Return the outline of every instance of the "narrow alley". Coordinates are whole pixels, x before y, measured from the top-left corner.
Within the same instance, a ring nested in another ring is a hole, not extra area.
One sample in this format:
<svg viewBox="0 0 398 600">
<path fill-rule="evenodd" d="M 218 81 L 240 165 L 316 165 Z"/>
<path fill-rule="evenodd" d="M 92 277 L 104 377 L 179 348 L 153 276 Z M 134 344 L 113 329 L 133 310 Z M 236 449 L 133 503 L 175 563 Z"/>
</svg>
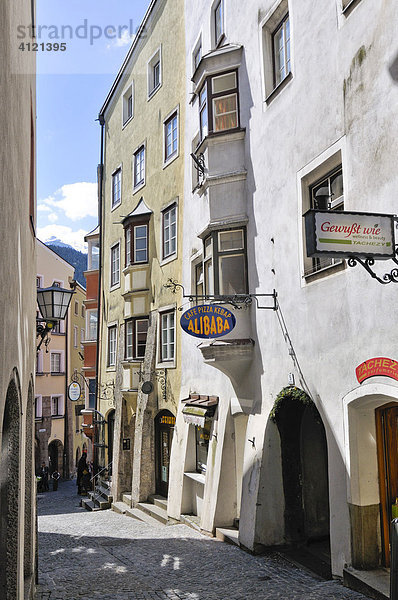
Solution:
<svg viewBox="0 0 398 600">
<path fill-rule="evenodd" d="M 322 581 L 305 571 L 292 566 L 276 554 L 269 556 L 253 556 L 235 547 L 204 536 L 185 525 L 153 526 L 111 511 L 88 512 L 80 507 L 75 481 L 63 482 L 57 491 L 38 495 L 39 555 L 39 585 L 35 600 L 92 600 L 98 597 L 104 600 L 274 600 L 364 600 L 364 596 L 345 588 L 337 581 Z"/>
</svg>

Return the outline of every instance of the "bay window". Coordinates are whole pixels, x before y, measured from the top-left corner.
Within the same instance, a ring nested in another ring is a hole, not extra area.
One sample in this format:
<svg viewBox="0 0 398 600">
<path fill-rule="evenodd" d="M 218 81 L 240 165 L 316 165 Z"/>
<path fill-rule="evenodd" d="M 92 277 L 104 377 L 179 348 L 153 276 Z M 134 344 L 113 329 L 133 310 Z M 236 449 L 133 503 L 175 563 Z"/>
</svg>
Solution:
<svg viewBox="0 0 398 600">
<path fill-rule="evenodd" d="M 247 280 L 246 233 L 244 227 L 235 229 L 212 232 L 204 241 L 203 265 L 195 264 L 195 294 L 200 295 L 223 295 L 246 294 L 248 289 Z"/>
<path fill-rule="evenodd" d="M 199 93 L 199 116 L 201 140 L 209 133 L 219 133 L 239 128 L 238 74 L 236 70 L 214 76 L 208 77 Z"/>
<path fill-rule="evenodd" d="M 148 263 L 148 221 L 132 222 L 125 227 L 125 248 L 126 266 L 133 264 Z"/>
</svg>

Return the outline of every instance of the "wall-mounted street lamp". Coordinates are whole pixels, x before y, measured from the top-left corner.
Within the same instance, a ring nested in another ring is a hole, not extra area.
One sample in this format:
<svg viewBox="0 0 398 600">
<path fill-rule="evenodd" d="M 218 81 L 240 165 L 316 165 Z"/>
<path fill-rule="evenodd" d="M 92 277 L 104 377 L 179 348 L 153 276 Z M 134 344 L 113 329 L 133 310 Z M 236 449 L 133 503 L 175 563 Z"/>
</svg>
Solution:
<svg viewBox="0 0 398 600">
<path fill-rule="evenodd" d="M 71 300 L 73 294 L 75 293 L 73 289 L 64 289 L 53 284 L 50 288 L 37 288 L 37 301 L 40 311 L 41 317 L 37 318 L 37 337 L 41 337 L 37 350 L 38 351 L 48 334 L 54 327 L 58 321 L 65 319 Z"/>
</svg>

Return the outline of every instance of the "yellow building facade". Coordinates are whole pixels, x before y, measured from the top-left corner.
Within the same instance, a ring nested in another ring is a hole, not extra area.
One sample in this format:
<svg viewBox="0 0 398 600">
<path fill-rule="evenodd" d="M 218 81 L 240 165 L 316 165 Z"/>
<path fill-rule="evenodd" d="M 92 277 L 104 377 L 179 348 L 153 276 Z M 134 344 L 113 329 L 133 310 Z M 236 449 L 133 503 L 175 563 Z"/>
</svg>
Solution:
<svg viewBox="0 0 398 600">
<path fill-rule="evenodd" d="M 112 472 L 113 495 L 116 500 L 124 493 L 131 494 L 132 505 L 156 492 L 167 497 L 170 448 L 180 389 L 180 339 L 177 324 L 178 315 L 176 297 L 165 285 L 170 277 L 181 281 L 183 188 L 184 181 L 183 128 L 185 106 L 184 25 L 183 1 L 158 0 L 151 3 L 134 42 L 100 112 L 104 142 L 101 243 L 102 291 L 100 311 L 100 365 L 97 408 L 105 418 L 105 451 L 99 461 Z"/>
</svg>

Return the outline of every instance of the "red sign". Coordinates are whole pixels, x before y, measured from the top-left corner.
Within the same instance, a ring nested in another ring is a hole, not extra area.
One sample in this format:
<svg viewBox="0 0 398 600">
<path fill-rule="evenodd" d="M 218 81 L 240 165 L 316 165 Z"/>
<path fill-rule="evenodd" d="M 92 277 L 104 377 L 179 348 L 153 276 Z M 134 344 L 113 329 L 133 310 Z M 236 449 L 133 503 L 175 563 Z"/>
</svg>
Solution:
<svg viewBox="0 0 398 600">
<path fill-rule="evenodd" d="M 356 376 L 359 383 L 361 383 L 368 378 L 376 376 L 384 376 L 392 378 L 398 381 L 398 362 L 392 359 L 381 357 L 377 357 L 368 360 L 359 365 L 356 369 Z"/>
</svg>

